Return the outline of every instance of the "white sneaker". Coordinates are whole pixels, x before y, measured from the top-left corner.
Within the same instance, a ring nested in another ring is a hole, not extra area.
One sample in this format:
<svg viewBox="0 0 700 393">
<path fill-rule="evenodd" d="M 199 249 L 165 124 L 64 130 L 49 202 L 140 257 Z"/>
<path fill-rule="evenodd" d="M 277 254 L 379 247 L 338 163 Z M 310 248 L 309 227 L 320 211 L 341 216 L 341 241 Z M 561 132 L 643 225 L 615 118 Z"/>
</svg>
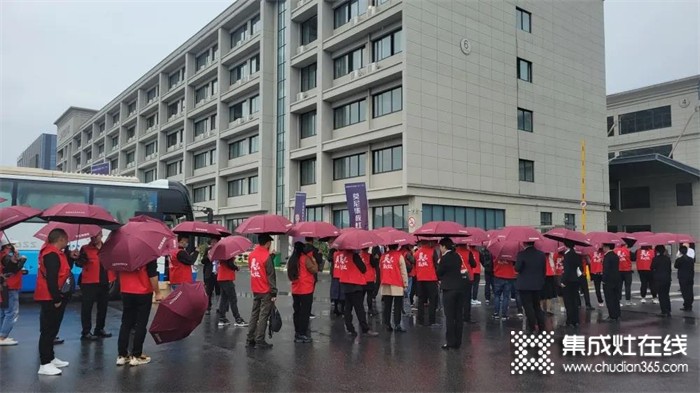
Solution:
<svg viewBox="0 0 700 393">
<path fill-rule="evenodd" d="M 517 317 L 519 318 L 523 318 L 523 313 L 517 313 Z"/>
<path fill-rule="evenodd" d="M 646 303 L 646 299 L 644 298 L 642 298 L 640 302 L 641 304 L 645 304 Z"/>
<path fill-rule="evenodd" d="M 130 366 L 135 366 L 147 364 L 151 362 L 151 358 L 150 357 L 145 355 L 141 355 L 140 357 L 131 357 L 130 362 L 129 361 Z"/>
<path fill-rule="evenodd" d="M 475 300 L 476 304 L 476 305 L 480 305 L 483 303 L 481 301 L 477 300 Z"/>
<path fill-rule="evenodd" d="M 603 304 L 602 302 L 597 305 L 600 307 L 604 307 L 604 302 Z"/>
<path fill-rule="evenodd" d="M 38 374 L 41 375 L 54 376 L 61 375 L 62 371 L 51 363 L 47 363 L 49 364 L 41 365 L 38 371 Z"/>
<path fill-rule="evenodd" d="M 129 358 L 128 357 L 118 356 L 116 363 L 117 366 L 122 366 L 126 364 L 129 360 Z"/>
<path fill-rule="evenodd" d="M 566 312 L 566 308 L 564 307 L 560 307 L 560 311 L 561 313 L 565 313 Z"/>
<path fill-rule="evenodd" d="M 13 346 L 18 344 L 19 343 L 15 340 L 9 337 L 8 337 L 4 339 L 0 339 L 0 346 Z"/>
<path fill-rule="evenodd" d="M 65 361 L 63 361 L 57 358 L 54 358 L 51 362 L 51 364 L 58 368 L 63 368 L 69 366 L 70 363 Z"/>
<path fill-rule="evenodd" d="M 621 301 L 620 303 L 620 307 L 623 307 L 624 305 Z"/>
<path fill-rule="evenodd" d="M 627 301 L 627 305 L 630 306 L 636 305 L 630 301 Z"/>
<path fill-rule="evenodd" d="M 652 303 L 655 304 L 659 304 L 659 303 L 658 299 L 654 298 L 653 300 L 652 298 Z"/>
</svg>

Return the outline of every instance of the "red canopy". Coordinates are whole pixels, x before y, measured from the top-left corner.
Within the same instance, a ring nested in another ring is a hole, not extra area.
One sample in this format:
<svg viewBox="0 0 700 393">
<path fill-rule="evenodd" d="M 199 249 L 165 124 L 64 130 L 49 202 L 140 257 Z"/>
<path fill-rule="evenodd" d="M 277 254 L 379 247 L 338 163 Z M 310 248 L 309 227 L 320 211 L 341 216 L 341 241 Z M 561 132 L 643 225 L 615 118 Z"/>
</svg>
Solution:
<svg viewBox="0 0 700 393">
<path fill-rule="evenodd" d="M 499 239 L 509 240 L 517 242 L 533 242 L 542 238 L 542 234 L 534 228 L 526 226 L 510 226 L 502 229 L 497 235 Z"/>
<path fill-rule="evenodd" d="M 585 235 L 590 244 L 594 246 L 596 249 L 601 248 L 603 244 L 612 244 L 616 246 L 624 244 L 624 240 L 616 233 L 604 232 L 590 232 Z"/>
<path fill-rule="evenodd" d="M 515 241 L 511 240 L 499 240 L 491 243 L 487 248 L 492 255 L 494 260 L 506 260 L 515 261 L 518 253 L 523 249 L 522 242 Z"/>
<path fill-rule="evenodd" d="M 377 234 L 383 241 L 383 245 L 399 245 L 397 246 L 411 245 L 416 244 L 417 240 L 415 236 L 402 231 L 396 230 L 387 231 L 381 232 Z"/>
</svg>

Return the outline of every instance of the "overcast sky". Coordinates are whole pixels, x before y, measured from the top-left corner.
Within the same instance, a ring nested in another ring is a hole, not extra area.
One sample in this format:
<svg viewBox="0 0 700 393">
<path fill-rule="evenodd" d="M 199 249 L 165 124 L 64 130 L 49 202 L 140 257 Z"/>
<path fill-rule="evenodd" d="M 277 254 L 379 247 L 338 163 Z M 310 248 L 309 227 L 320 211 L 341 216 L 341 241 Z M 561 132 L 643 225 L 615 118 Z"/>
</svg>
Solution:
<svg viewBox="0 0 700 393">
<path fill-rule="evenodd" d="M 0 165 L 15 165 L 18 154 L 42 132 L 56 133 L 54 122 L 70 105 L 99 109 L 121 92 L 226 8 L 232 1 L 80 1 L 20 1 L 0 0 Z M 612 93 L 693 75 L 700 73 L 700 0 L 673 0 L 641 1 L 605 0 L 607 91 Z"/>
</svg>

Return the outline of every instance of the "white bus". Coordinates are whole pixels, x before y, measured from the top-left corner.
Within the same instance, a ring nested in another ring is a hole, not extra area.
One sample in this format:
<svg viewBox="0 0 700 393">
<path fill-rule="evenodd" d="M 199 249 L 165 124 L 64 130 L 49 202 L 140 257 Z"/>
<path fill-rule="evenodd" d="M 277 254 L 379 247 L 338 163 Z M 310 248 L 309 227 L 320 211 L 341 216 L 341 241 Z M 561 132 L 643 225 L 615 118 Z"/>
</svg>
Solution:
<svg viewBox="0 0 700 393">
<path fill-rule="evenodd" d="M 45 209 L 57 203 L 72 202 L 95 204 L 104 207 L 121 223 L 126 223 L 131 217 L 144 214 L 160 219 L 171 224 L 186 220 L 193 220 L 193 213 L 187 188 L 180 183 L 164 180 L 159 180 L 146 184 L 139 183 L 138 178 L 61 172 L 27 168 L 0 167 L 0 202 L 0 207 L 19 205 L 29 206 L 39 209 Z M 35 219 L 28 222 L 17 225 L 5 231 L 10 240 L 15 241 L 19 252 L 28 258 L 24 268 L 29 272 L 23 279 L 23 291 L 32 292 L 35 287 L 39 251 L 42 245 L 41 241 L 32 236 L 46 223 L 42 220 Z M 74 274 L 80 274 L 80 268 L 74 266 Z"/>
</svg>

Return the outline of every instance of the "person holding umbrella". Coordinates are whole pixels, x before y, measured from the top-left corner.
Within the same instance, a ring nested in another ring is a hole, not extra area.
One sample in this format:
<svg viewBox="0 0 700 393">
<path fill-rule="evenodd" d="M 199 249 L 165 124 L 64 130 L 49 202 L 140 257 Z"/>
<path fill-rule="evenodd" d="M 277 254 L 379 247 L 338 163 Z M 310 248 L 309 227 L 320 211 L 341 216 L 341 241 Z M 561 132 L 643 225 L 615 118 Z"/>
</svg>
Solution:
<svg viewBox="0 0 700 393">
<path fill-rule="evenodd" d="M 102 245 L 102 234 L 101 229 L 90 238 L 90 243 L 81 248 L 76 265 L 82 268 L 81 281 L 80 285 L 82 293 L 81 320 L 82 327 L 81 340 L 96 340 L 100 338 L 107 338 L 112 337 L 112 333 L 108 333 L 104 330 L 109 296 L 109 285 L 108 272 L 104 268 L 100 262 L 98 253 Z M 96 323 L 94 333 L 91 332 L 92 324 L 92 311 L 94 303 L 97 303 L 97 312 Z"/>
<path fill-rule="evenodd" d="M 273 238 L 268 234 L 260 234 L 258 237 L 258 244 L 248 257 L 251 281 L 251 287 L 254 297 L 247 339 L 247 346 L 251 348 L 266 349 L 272 348 L 272 344 L 265 342 L 265 332 L 270 314 L 277 295 L 276 276 L 273 259 L 275 254 L 270 252 L 270 250 Z"/>
<path fill-rule="evenodd" d="M 561 284 L 567 316 L 566 325 L 575 327 L 579 325 L 579 288 L 580 282 L 579 278 L 582 273 L 582 265 L 581 256 L 575 252 L 573 242 L 565 239 L 564 243 L 567 248 L 564 254 L 564 259 L 563 263 L 564 269 L 561 279 Z"/>
<path fill-rule="evenodd" d="M 432 242 L 426 240 L 419 242 L 419 248 L 414 252 L 415 265 L 414 267 L 415 275 L 414 279 L 418 298 L 417 309 L 417 323 L 428 326 L 436 324 L 436 312 L 438 305 L 438 298 L 439 294 L 438 287 L 437 262 L 440 257 L 439 253 L 433 246 Z M 425 318 L 425 305 L 428 304 L 428 319 Z"/>
<path fill-rule="evenodd" d="M 476 285 L 476 275 L 475 270 L 477 263 L 469 247 L 465 244 L 458 244 L 455 251 L 459 255 L 462 261 L 462 267 L 468 271 L 467 279 L 464 282 L 464 289 L 466 297 L 465 298 L 463 308 L 463 322 L 470 323 L 476 323 L 471 318 L 471 311 L 473 303 L 471 298 L 472 294 L 472 285 Z"/>
<path fill-rule="evenodd" d="M 312 339 L 309 336 L 309 324 L 315 286 L 315 275 L 318 271 L 318 263 L 312 251 L 305 253 L 306 245 L 301 242 L 295 242 L 294 246 L 294 250 L 287 263 L 287 271 L 288 277 L 291 282 L 291 286 L 293 301 L 295 336 L 294 343 L 311 343 Z"/>
<path fill-rule="evenodd" d="M 626 304 L 628 306 L 634 305 L 631 300 L 631 290 L 633 278 L 632 271 L 632 264 L 631 253 L 626 243 L 623 242 L 620 246 L 615 249 L 615 251 L 620 261 L 619 271 L 624 285 Z M 619 291 L 620 291 L 619 298 L 622 299 L 622 286 L 620 286 Z"/>
<path fill-rule="evenodd" d="M 603 296 L 601 290 L 602 279 L 603 265 L 603 261 L 604 255 L 602 249 L 598 249 L 589 256 L 590 260 L 590 268 L 591 278 L 594 283 L 595 291 L 598 302 L 598 306 L 602 307 L 604 304 Z"/>
<path fill-rule="evenodd" d="M 675 260 L 674 267 L 678 270 L 677 275 L 683 300 L 683 306 L 682 311 L 688 312 L 692 311 L 692 306 L 694 298 L 693 294 L 694 276 L 694 259 L 689 256 L 688 253 L 691 249 L 685 245 L 679 246 L 680 257 Z"/>
<path fill-rule="evenodd" d="M 0 308 L 0 346 L 7 346 L 18 345 L 17 341 L 9 336 L 18 317 L 19 313 L 19 295 L 22 285 L 22 274 L 24 264 L 28 258 L 19 255 L 11 241 L 10 241 L 0 232 L 0 236 L 4 236 L 0 239 L 0 288 L 5 287 L 2 292 L 3 300 L 3 304 Z"/>
<path fill-rule="evenodd" d="M 249 327 L 248 323 L 241 317 L 237 303 L 237 297 L 235 285 L 236 272 L 240 268 L 236 265 L 234 257 L 226 260 L 218 261 L 218 273 L 216 277 L 218 285 L 221 289 L 221 294 L 217 313 L 219 318 L 217 325 L 221 327 L 231 324 L 226 316 L 229 307 L 234 318 L 234 327 Z"/>
<path fill-rule="evenodd" d="M 665 246 L 663 245 L 656 245 L 655 250 L 655 255 L 651 263 L 652 279 L 655 285 L 656 285 L 661 311 L 660 317 L 671 317 L 670 289 L 671 283 L 671 267 L 672 265 Z"/>
<path fill-rule="evenodd" d="M 388 246 L 388 250 L 382 257 L 380 264 L 380 292 L 382 296 L 383 310 L 383 321 L 387 331 L 405 332 L 406 331 L 401 325 L 401 318 L 403 306 L 403 300 L 404 290 L 408 285 L 408 277 L 406 269 L 406 263 L 404 258 L 399 250 L 399 245 L 392 244 Z M 393 305 L 393 329 L 390 320 L 392 307 Z"/>
<path fill-rule="evenodd" d="M 374 259 L 367 249 L 360 250 L 360 256 L 366 268 L 366 272 L 364 274 L 366 280 L 366 284 L 364 288 L 364 296 L 366 297 L 367 309 L 367 313 L 371 316 L 376 315 L 376 307 L 373 307 L 376 299 L 375 289 L 377 278 L 377 270 L 373 264 Z"/>
<path fill-rule="evenodd" d="M 603 249 L 604 253 L 602 279 L 605 301 L 608 311 L 608 317 L 606 320 L 610 322 L 617 322 L 620 316 L 620 295 L 621 277 L 619 269 L 619 256 L 613 251 L 615 246 L 613 243 L 603 243 Z"/>
<path fill-rule="evenodd" d="M 652 297 L 652 303 L 658 303 L 657 298 L 657 293 L 656 291 L 657 287 L 652 280 L 651 264 L 654 256 L 651 247 L 646 245 L 639 248 L 636 252 L 636 261 L 637 269 L 641 284 L 640 290 L 641 300 L 642 304 L 646 303 L 647 290 L 649 289 Z"/>
<path fill-rule="evenodd" d="M 185 235 L 178 235 L 178 249 L 171 252 L 169 262 L 169 277 L 171 286 L 173 290 L 183 283 L 192 283 L 192 268 L 198 256 L 198 250 L 194 250 L 192 253 L 188 253 L 186 249 L 189 243 L 189 236 Z"/>
<path fill-rule="evenodd" d="M 518 273 L 515 286 L 519 292 L 527 320 L 527 332 L 531 334 L 536 331 L 543 332 L 545 328 L 544 313 L 540 307 L 540 294 L 545 284 L 545 280 L 547 271 L 547 259 L 544 253 L 534 247 L 534 243 L 529 242 L 525 244 L 525 249 L 517 254 L 515 268 Z"/>
<path fill-rule="evenodd" d="M 446 333 L 446 343 L 442 345 L 442 349 L 447 350 L 460 348 L 462 340 L 463 310 L 466 297 L 464 280 L 468 280 L 468 271 L 463 265 L 462 260 L 456 252 L 454 243 L 451 239 L 446 237 L 439 241 L 441 256 L 437 268 L 437 275 L 440 280 L 443 297 L 443 304 L 445 317 Z"/>
</svg>

